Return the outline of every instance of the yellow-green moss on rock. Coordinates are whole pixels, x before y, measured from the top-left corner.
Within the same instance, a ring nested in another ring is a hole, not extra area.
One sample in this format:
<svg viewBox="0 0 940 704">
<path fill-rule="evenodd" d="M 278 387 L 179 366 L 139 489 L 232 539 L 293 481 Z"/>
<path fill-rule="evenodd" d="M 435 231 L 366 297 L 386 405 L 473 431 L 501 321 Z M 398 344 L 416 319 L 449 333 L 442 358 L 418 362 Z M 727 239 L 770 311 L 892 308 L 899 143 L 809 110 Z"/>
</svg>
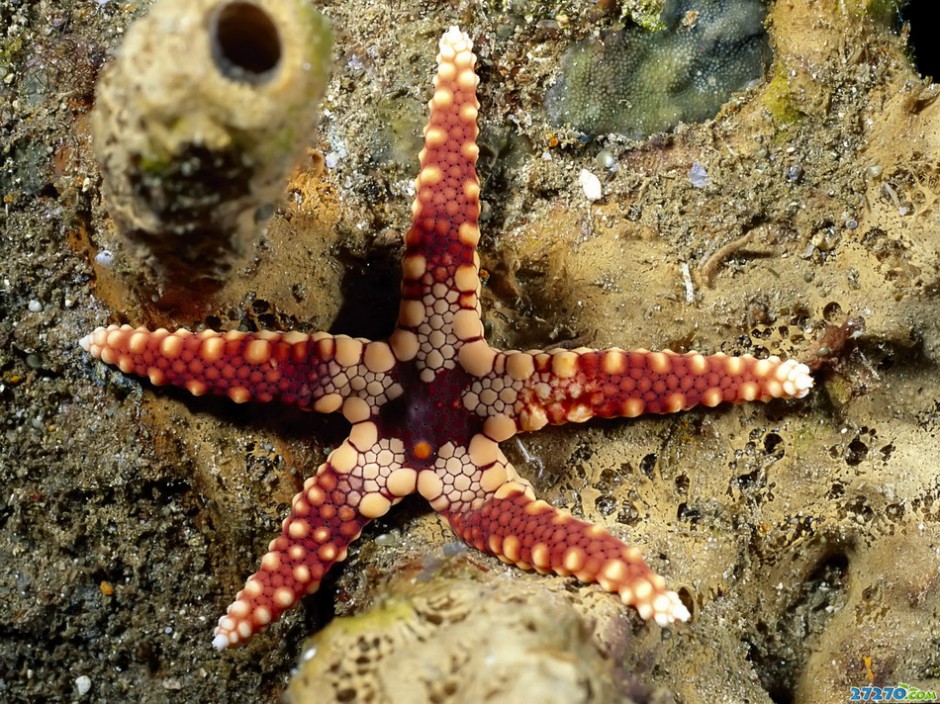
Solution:
<svg viewBox="0 0 940 704">
<path fill-rule="evenodd" d="M 780 67 L 775 73 L 763 94 L 762 99 L 764 105 L 769 112 L 775 124 L 779 127 L 785 126 L 798 121 L 804 117 L 803 113 L 797 108 L 792 99 L 788 78 L 784 67 Z"/>
</svg>

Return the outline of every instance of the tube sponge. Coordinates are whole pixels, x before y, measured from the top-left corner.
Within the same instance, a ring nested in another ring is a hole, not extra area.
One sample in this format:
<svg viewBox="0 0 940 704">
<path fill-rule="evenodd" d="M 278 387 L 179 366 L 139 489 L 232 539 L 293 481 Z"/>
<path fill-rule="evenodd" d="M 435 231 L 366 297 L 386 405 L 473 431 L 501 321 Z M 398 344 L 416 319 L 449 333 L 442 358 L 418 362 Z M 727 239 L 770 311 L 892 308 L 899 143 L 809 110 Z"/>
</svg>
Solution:
<svg viewBox="0 0 940 704">
<path fill-rule="evenodd" d="M 216 276 L 228 269 L 226 254 L 242 252 L 256 229 L 256 212 L 282 195 L 285 178 L 302 155 L 316 125 L 318 104 L 328 79 L 332 35 L 324 18 L 303 0 L 157 0 L 149 14 L 136 22 L 129 30 L 117 56 L 98 85 L 92 124 L 95 153 L 103 173 L 107 205 L 118 227 L 159 273 Z"/>
</svg>

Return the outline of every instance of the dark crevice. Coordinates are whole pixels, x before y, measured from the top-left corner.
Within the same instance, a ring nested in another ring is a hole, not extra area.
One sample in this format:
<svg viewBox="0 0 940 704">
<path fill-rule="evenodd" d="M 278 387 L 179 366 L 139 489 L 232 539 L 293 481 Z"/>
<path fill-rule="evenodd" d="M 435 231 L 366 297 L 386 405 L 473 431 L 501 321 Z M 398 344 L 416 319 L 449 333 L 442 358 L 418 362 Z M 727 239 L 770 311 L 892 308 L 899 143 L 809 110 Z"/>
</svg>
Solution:
<svg viewBox="0 0 940 704">
<path fill-rule="evenodd" d="M 838 549 L 823 555 L 802 582 L 802 586 L 782 618 L 773 624 L 760 619 L 747 641 L 749 656 L 762 684 L 774 704 L 791 704 L 795 701 L 797 685 L 811 655 L 814 641 L 826 627 L 832 614 L 838 611 L 844 600 L 848 580 L 849 558 L 846 552 Z"/>
<path fill-rule="evenodd" d="M 940 77 L 940 47 L 936 40 L 936 14 L 937 5 L 936 0 L 909 0 L 901 10 L 901 21 L 909 25 L 909 46 L 914 62 L 915 68 L 922 76 L 935 78 Z"/>
<path fill-rule="evenodd" d="M 378 340 L 386 339 L 394 328 L 400 301 L 401 272 L 398 250 L 377 247 L 370 250 L 365 261 L 347 253 L 342 254 L 341 258 L 348 267 L 341 283 L 342 305 L 328 332 Z"/>
</svg>

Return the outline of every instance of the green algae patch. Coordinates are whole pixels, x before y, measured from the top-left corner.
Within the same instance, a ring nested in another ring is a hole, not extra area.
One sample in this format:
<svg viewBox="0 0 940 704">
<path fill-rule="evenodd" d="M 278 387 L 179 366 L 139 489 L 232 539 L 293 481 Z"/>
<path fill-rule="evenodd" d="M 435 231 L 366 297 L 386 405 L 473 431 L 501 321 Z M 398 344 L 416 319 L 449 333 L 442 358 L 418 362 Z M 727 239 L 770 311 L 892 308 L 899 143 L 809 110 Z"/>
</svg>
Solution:
<svg viewBox="0 0 940 704">
<path fill-rule="evenodd" d="M 18 37 L 11 37 L 0 41 L 0 78 L 3 78 L 9 70 L 9 68 L 17 59 L 24 45 L 22 38 Z"/>
<path fill-rule="evenodd" d="M 762 76 L 770 62 L 771 51 L 764 23 L 767 7 L 759 0 L 667 0 L 661 18 L 664 29 L 651 31 L 636 28 L 610 32 L 578 42 L 567 51 L 562 63 L 562 75 L 548 93 L 546 104 L 550 117 L 558 127 L 569 126 L 589 136 L 612 133 L 638 138 L 669 129 L 681 122 L 700 122 L 714 117 L 731 95 Z"/>
<path fill-rule="evenodd" d="M 660 18 L 663 11 L 664 4 L 663 0 L 627 0 L 622 3 L 621 10 L 621 17 L 625 19 L 629 18 L 631 20 L 640 27 L 648 31 L 663 29 L 663 25 Z"/>
<path fill-rule="evenodd" d="M 763 94 L 762 101 L 769 112 L 774 123 L 778 127 L 783 127 L 799 121 L 804 117 L 804 113 L 797 108 L 792 99 L 789 83 L 785 68 L 781 67 L 775 74 Z"/>
</svg>

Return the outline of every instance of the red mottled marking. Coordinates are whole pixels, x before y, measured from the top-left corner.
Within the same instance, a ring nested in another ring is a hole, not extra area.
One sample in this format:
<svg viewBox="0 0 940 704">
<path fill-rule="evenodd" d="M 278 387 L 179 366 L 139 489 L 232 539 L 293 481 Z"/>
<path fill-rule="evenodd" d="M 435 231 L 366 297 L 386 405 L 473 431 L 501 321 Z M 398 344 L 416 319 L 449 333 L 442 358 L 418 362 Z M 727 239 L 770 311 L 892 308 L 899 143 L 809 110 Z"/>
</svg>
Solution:
<svg viewBox="0 0 940 704">
<path fill-rule="evenodd" d="M 431 114 L 425 130 L 425 146 L 421 153 L 413 222 L 405 236 L 406 248 L 405 256 L 420 256 L 425 259 L 426 269 L 431 275 L 429 281 L 403 277 L 403 298 L 418 299 L 427 291 L 429 283 L 449 283 L 460 264 L 474 265 L 475 245 L 461 241 L 460 228 L 477 227 L 479 212 L 479 182 L 475 170 L 477 155 L 476 140 L 478 132 L 476 117 L 479 106 L 476 96 L 477 79 L 473 71 L 474 56 L 466 49 L 451 57 L 444 54 L 449 50 L 442 45 L 441 68 L 435 78 L 435 92 L 430 102 Z M 457 80 L 462 72 L 469 72 L 473 80 L 462 84 Z"/>
<path fill-rule="evenodd" d="M 244 400 L 267 401 L 276 400 L 308 408 L 316 399 L 321 379 L 330 377 L 329 364 L 334 358 L 334 337 L 325 335 L 316 341 L 306 336 L 275 333 L 251 334 L 235 332 L 221 333 L 210 331 L 194 334 L 184 329 L 171 333 L 165 330 L 150 331 L 145 328 L 135 329 L 125 325 L 101 328 L 86 339 L 89 349 L 105 360 L 120 367 L 124 372 L 150 378 L 154 384 L 189 388 L 195 394 L 231 395 L 235 388 L 248 392 Z"/>
</svg>

